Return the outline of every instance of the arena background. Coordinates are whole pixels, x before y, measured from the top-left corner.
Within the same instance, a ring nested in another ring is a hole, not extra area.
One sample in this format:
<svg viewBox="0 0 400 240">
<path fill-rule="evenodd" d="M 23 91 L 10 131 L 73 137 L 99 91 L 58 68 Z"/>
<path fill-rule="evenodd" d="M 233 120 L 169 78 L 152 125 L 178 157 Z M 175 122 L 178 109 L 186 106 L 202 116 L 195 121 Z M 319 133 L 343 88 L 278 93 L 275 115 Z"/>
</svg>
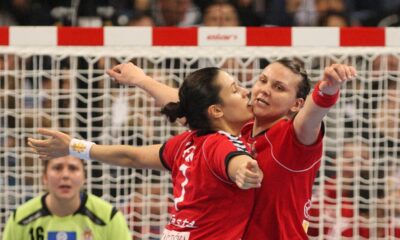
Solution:
<svg viewBox="0 0 400 240">
<path fill-rule="evenodd" d="M 10 213 L 19 205 L 44 190 L 41 181 L 42 163 L 29 149 L 26 143 L 27 137 L 39 137 L 35 130 L 40 127 L 58 129 L 79 138 L 84 138 L 99 144 L 120 144 L 143 145 L 163 142 L 171 136 L 184 130 L 182 126 L 168 123 L 159 113 L 159 109 L 154 100 L 137 88 L 119 86 L 106 77 L 105 70 L 119 63 L 131 61 L 143 68 L 148 75 L 171 86 L 178 86 L 187 74 L 201 67 L 218 66 L 233 74 L 245 87 L 250 88 L 262 70 L 270 62 L 284 57 L 300 61 L 307 70 L 313 83 L 320 79 L 325 67 L 333 63 L 343 63 L 355 66 L 358 72 L 357 78 L 343 86 L 340 100 L 325 119 L 326 135 L 324 142 L 324 155 L 315 185 L 311 208 L 305 210 L 312 220 L 309 227 L 310 239 L 394 239 L 400 238 L 399 126 L 400 112 L 400 28 L 276 27 L 271 28 L 245 27 L 192 27 L 182 28 L 160 27 L 102 27 L 96 28 L 62 27 L 0 27 L 0 198 L 0 232 Z M 159 239 L 160 233 L 168 218 L 167 210 L 172 198 L 168 172 L 121 168 L 89 161 L 87 165 L 88 176 L 86 190 L 100 196 L 121 209 L 128 221 L 134 239 Z"/>
</svg>

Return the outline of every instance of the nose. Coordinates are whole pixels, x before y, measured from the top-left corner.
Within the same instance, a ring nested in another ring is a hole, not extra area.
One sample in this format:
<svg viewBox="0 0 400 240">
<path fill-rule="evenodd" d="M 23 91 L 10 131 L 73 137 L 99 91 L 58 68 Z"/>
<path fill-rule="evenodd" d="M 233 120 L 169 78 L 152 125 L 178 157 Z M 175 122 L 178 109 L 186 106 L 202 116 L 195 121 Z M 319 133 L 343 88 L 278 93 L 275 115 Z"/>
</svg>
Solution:
<svg viewBox="0 0 400 240">
<path fill-rule="evenodd" d="M 62 178 L 69 178 L 70 174 L 70 172 L 68 168 L 63 168 L 63 171 L 62 169 L 61 174 Z"/>
<path fill-rule="evenodd" d="M 271 94 L 271 87 L 269 83 L 267 84 L 266 84 L 263 86 L 262 87 L 260 90 L 261 90 L 260 92 L 265 95 L 268 96 Z"/>
<path fill-rule="evenodd" d="M 251 96 L 250 95 L 250 91 L 245 88 L 241 87 L 242 96 L 247 97 Z"/>
</svg>

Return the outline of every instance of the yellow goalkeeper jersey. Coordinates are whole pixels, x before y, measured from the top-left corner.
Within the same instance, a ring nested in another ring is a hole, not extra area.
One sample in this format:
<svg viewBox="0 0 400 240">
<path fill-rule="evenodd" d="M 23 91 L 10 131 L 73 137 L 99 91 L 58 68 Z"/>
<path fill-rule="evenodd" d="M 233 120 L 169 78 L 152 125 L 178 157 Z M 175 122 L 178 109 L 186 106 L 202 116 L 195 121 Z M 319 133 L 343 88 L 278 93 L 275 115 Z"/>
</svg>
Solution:
<svg viewBox="0 0 400 240">
<path fill-rule="evenodd" d="M 45 195 L 34 198 L 17 208 L 15 212 L 9 218 L 3 233 L 3 240 L 109 240 L 113 239 L 124 240 L 132 239 L 124 216 L 114 207 L 109 203 L 100 198 L 90 194 L 82 193 L 81 198 L 82 199 L 80 208 L 74 214 L 64 217 L 59 217 L 51 214 L 45 203 Z"/>
</svg>

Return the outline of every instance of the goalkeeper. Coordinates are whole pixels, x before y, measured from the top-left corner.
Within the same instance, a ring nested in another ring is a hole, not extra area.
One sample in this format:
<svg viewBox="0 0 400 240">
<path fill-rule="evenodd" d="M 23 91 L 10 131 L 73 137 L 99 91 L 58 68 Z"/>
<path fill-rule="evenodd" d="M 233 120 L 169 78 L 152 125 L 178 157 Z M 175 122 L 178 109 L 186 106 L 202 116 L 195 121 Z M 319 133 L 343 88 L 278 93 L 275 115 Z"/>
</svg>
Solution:
<svg viewBox="0 0 400 240">
<path fill-rule="evenodd" d="M 3 240 L 26 240 L 39 239 L 56 240 L 60 239 L 77 240 L 87 240 L 91 239 L 102 240 L 116 239 L 127 240 L 132 240 L 125 218 L 117 209 L 107 202 L 91 194 L 87 194 L 81 191 L 85 181 L 85 172 L 83 162 L 78 158 L 67 156 L 44 161 L 44 170 L 42 178 L 44 185 L 47 190 L 45 194 L 34 198 L 17 208 L 15 212 L 11 215 L 6 225 L 3 235 Z"/>
</svg>

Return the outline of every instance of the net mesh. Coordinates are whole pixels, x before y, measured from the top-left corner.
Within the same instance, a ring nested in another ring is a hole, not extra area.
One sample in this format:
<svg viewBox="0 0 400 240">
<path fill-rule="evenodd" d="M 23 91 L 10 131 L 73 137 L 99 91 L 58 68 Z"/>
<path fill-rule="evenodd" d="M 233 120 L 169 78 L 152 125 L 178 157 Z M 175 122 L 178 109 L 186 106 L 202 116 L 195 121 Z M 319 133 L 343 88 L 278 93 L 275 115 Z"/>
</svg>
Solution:
<svg viewBox="0 0 400 240">
<path fill-rule="evenodd" d="M 400 86 L 400 50 L 387 48 L 268 48 L 190 47 L 184 48 L 164 47 L 120 49 L 116 48 L 39 48 L 9 48 L 0 48 L 0 124 L 1 128 L 0 135 L 0 230 L 2 231 L 10 212 L 22 203 L 44 191 L 41 179 L 42 163 L 28 148 L 25 140 L 29 137 L 39 137 L 36 132 L 38 127 L 52 128 L 101 144 L 145 145 L 162 143 L 170 137 L 184 130 L 181 126 L 169 123 L 159 113 L 160 109 L 152 98 L 138 88 L 118 86 L 105 76 L 105 70 L 118 63 L 131 61 L 143 68 L 148 75 L 171 86 L 178 86 L 187 74 L 198 68 L 209 66 L 222 67 L 235 76 L 245 87 L 250 88 L 266 64 L 282 57 L 294 59 L 303 63 L 313 83 L 320 79 L 325 67 L 333 63 L 345 63 L 355 66 L 359 72 L 357 78 L 343 86 L 340 100 L 324 120 L 326 127 L 326 136 L 324 140 L 324 156 L 318 176 L 314 184 L 312 206 L 306 213 L 310 216 L 309 236 L 313 239 L 359 239 L 368 238 L 379 239 L 400 238 L 400 173 L 398 155 L 399 150 Z M 170 175 L 166 172 L 120 168 L 91 161 L 86 163 L 87 177 L 86 190 L 100 196 L 118 207 L 125 215 L 134 239 L 159 239 L 162 230 L 168 219 L 167 211 L 172 199 Z"/>
</svg>

